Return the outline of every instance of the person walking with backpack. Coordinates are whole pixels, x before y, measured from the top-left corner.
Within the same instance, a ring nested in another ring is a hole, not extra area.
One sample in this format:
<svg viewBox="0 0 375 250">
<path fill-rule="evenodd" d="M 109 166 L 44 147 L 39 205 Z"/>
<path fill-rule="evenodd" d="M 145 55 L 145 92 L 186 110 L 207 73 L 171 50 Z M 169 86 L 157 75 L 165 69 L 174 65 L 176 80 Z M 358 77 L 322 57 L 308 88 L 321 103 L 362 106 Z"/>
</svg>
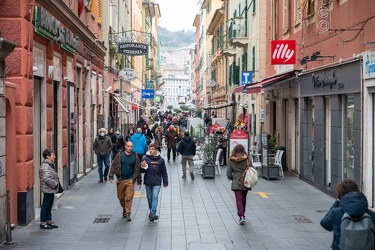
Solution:
<svg viewBox="0 0 375 250">
<path fill-rule="evenodd" d="M 188 162 L 189 166 L 189 172 L 192 180 L 194 180 L 195 176 L 194 175 L 194 166 L 193 157 L 195 156 L 196 152 L 196 145 L 194 140 L 190 137 L 189 132 L 190 131 L 185 131 L 184 134 L 184 138 L 180 141 L 179 145 L 178 150 L 182 157 L 181 156 L 181 161 L 183 174 L 182 179 L 186 181 L 186 165 Z"/>
<path fill-rule="evenodd" d="M 228 179 L 232 180 L 231 190 L 234 191 L 236 203 L 237 210 L 237 214 L 239 217 L 238 225 L 244 225 L 246 221 L 245 219 L 246 201 L 248 191 L 252 189 L 244 186 L 244 178 L 241 177 L 246 169 L 249 161 L 249 157 L 243 145 L 239 144 L 235 146 L 229 159 L 229 163 L 226 174 Z"/>
<path fill-rule="evenodd" d="M 358 186 L 354 180 L 350 179 L 345 179 L 337 184 L 336 191 L 337 199 L 333 204 L 329 211 L 320 222 L 321 226 L 328 231 L 333 231 L 333 241 L 331 247 L 332 250 L 358 249 L 362 250 L 367 249 L 375 249 L 375 237 L 374 232 L 375 228 L 374 224 L 375 218 L 375 213 L 368 209 L 368 202 L 366 196 L 360 191 Z M 360 229 L 360 233 L 352 231 L 353 227 L 356 230 Z"/>
</svg>

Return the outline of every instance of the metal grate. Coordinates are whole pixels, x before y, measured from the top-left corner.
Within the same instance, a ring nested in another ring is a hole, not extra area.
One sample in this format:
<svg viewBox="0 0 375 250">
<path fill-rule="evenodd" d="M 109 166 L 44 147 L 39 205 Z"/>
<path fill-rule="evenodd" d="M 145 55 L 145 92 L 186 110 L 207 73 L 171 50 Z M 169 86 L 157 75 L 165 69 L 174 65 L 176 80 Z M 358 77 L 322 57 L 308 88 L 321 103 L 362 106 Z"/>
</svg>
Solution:
<svg viewBox="0 0 375 250">
<path fill-rule="evenodd" d="M 292 215 L 293 218 L 299 223 L 313 223 L 311 220 L 303 215 Z"/>
<path fill-rule="evenodd" d="M 108 223 L 108 222 L 110 218 L 95 218 L 94 222 L 92 223 Z"/>
<path fill-rule="evenodd" d="M 101 214 L 103 215 L 99 215 L 94 219 L 93 223 L 108 223 L 111 216 L 112 215 Z"/>
</svg>

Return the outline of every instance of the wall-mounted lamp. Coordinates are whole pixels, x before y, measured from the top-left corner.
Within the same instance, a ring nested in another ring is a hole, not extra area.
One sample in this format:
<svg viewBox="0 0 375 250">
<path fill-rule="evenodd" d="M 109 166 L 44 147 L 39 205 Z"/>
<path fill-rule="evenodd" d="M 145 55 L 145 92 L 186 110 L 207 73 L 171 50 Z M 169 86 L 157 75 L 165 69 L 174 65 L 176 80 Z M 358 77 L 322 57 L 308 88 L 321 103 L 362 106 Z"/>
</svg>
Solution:
<svg viewBox="0 0 375 250">
<path fill-rule="evenodd" d="M 307 63 L 307 61 L 311 61 L 309 60 L 309 56 L 307 56 L 303 57 L 300 61 L 301 65 L 303 65 Z"/>
<path fill-rule="evenodd" d="M 329 55 L 323 56 L 325 55 L 320 55 L 320 51 L 316 51 L 318 52 L 314 52 L 310 58 L 310 61 L 315 61 L 318 59 L 316 58 L 321 58 L 326 57 L 334 59 L 335 55 Z"/>
<path fill-rule="evenodd" d="M 33 71 L 34 73 L 38 71 L 38 67 L 37 66 L 33 66 Z"/>
<path fill-rule="evenodd" d="M 49 79 L 53 79 L 54 67 L 55 66 L 48 66 L 48 77 Z"/>
</svg>

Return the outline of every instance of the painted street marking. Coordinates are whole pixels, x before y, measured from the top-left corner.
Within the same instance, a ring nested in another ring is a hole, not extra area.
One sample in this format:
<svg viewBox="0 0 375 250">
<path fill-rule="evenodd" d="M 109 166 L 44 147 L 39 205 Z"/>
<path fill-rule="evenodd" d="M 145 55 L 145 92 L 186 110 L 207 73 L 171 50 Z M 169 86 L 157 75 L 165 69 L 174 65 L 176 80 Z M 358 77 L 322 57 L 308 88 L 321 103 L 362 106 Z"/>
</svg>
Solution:
<svg viewBox="0 0 375 250">
<path fill-rule="evenodd" d="M 134 198 L 140 198 L 142 194 L 142 191 L 136 191 L 134 194 Z"/>
<path fill-rule="evenodd" d="M 256 193 L 262 197 L 262 198 L 266 199 L 270 198 L 266 195 L 268 194 L 272 194 L 273 193 L 259 192 L 254 192 Z"/>
</svg>

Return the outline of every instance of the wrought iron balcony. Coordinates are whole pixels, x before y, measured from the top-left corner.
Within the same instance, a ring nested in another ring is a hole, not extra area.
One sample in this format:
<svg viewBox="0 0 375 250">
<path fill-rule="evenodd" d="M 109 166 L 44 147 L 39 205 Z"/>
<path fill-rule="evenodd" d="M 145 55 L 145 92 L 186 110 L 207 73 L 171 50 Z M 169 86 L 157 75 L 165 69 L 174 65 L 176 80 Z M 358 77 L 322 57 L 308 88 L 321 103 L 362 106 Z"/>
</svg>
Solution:
<svg viewBox="0 0 375 250">
<path fill-rule="evenodd" d="M 241 47 L 245 47 L 247 46 L 249 42 L 249 38 L 247 32 L 247 19 L 232 19 L 234 20 L 230 20 L 230 23 L 228 31 L 229 43 L 232 46 Z"/>
</svg>

